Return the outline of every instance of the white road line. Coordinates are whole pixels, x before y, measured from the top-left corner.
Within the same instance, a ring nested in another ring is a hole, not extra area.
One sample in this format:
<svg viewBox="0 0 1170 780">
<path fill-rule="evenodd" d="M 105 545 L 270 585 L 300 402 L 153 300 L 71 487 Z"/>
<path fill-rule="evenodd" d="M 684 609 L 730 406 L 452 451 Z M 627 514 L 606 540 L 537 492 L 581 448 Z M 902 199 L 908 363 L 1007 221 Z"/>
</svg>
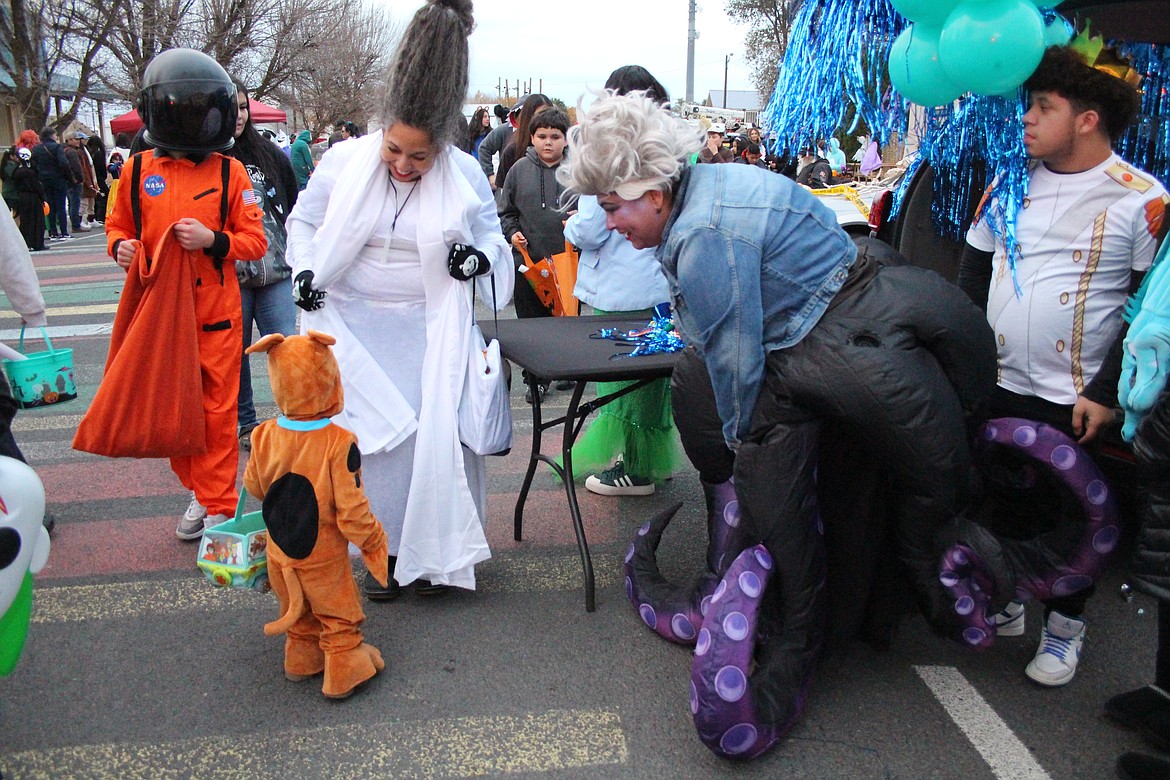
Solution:
<svg viewBox="0 0 1170 780">
<path fill-rule="evenodd" d="M 1032 754 L 988 703 L 956 668 L 943 666 L 914 666 L 916 672 L 967 738 L 988 764 L 997 778 L 1010 778 L 1014 780 L 1050 780 L 1050 775 L 1041 767 Z"/>
<path fill-rule="evenodd" d="M 50 338 L 63 338 L 87 336 L 97 336 L 108 335 L 112 333 L 112 322 L 107 323 L 60 326 L 47 326 L 46 330 Z M 17 329 L 0 329 L 0 340 L 9 341 L 15 341 L 19 339 L 21 331 Z M 37 329 L 26 329 L 26 341 L 32 340 L 34 343 L 40 339 L 40 332 L 38 327 Z"/>
</svg>

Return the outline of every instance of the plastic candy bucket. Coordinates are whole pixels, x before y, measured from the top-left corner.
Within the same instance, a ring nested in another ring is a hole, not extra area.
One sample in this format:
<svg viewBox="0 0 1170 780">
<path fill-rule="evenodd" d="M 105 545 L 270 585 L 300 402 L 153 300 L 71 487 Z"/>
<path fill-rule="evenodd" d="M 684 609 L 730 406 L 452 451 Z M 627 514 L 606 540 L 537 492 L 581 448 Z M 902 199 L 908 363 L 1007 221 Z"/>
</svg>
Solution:
<svg viewBox="0 0 1170 780">
<path fill-rule="evenodd" d="M 39 328 L 47 348 L 46 352 L 24 353 L 24 327 L 22 327 L 18 350 L 27 357 L 23 360 L 2 360 L 3 368 L 8 377 L 13 396 L 21 408 L 32 408 L 61 403 L 77 398 L 77 393 L 73 373 L 73 349 L 54 349 L 44 327 Z"/>
</svg>

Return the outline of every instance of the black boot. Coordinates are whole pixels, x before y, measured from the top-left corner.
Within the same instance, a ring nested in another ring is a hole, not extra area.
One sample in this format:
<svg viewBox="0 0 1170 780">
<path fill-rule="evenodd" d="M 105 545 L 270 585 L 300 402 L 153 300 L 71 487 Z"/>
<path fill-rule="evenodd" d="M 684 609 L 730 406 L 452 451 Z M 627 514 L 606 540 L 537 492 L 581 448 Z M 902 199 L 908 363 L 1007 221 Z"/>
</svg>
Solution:
<svg viewBox="0 0 1170 780">
<path fill-rule="evenodd" d="M 415 584 L 414 589 L 416 594 L 425 597 L 431 597 L 445 595 L 450 591 L 450 586 L 442 584 L 436 584 L 426 580 L 418 580 Z"/>
<path fill-rule="evenodd" d="M 396 556 L 388 556 L 388 586 L 382 586 L 368 571 L 363 579 L 362 590 L 367 599 L 373 601 L 391 601 L 397 599 L 401 594 L 401 588 L 399 584 L 393 577 L 396 561 Z"/>
<path fill-rule="evenodd" d="M 1147 686 L 1112 697 L 1105 704 L 1105 713 L 1114 720 L 1122 725 L 1138 731 L 1148 743 L 1162 750 L 1170 750 L 1170 695 L 1157 686 Z"/>
</svg>

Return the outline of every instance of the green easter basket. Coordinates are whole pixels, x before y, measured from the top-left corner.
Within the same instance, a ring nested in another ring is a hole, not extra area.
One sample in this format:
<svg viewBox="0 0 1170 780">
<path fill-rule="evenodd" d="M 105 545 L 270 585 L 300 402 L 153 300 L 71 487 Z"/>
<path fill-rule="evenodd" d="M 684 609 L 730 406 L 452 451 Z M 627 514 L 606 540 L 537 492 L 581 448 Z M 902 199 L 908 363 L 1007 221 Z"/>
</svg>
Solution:
<svg viewBox="0 0 1170 780">
<path fill-rule="evenodd" d="M 25 353 L 24 348 L 25 327 L 22 326 L 18 350 L 27 357 L 22 360 L 3 359 L 2 364 L 9 381 L 13 396 L 21 408 L 34 408 L 61 403 L 78 398 L 73 373 L 73 349 L 54 349 L 44 327 L 39 327 L 48 351 Z"/>
<path fill-rule="evenodd" d="M 218 586 L 243 589 L 268 590 L 267 559 L 266 555 L 267 533 L 261 510 L 244 514 L 243 510 L 247 494 L 242 490 L 235 517 L 227 521 L 205 529 L 198 549 L 197 564 L 209 581 Z"/>
</svg>

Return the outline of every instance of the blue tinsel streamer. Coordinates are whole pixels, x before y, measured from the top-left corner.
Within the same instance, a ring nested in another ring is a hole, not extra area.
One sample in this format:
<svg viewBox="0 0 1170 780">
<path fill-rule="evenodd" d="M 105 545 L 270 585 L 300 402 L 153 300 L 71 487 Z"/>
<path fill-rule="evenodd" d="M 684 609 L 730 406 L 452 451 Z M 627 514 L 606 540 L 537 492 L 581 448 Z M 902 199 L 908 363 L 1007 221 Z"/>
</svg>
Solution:
<svg viewBox="0 0 1170 780">
<path fill-rule="evenodd" d="M 875 138 L 883 147 L 893 133 L 904 133 L 909 121 L 903 98 L 884 86 L 890 45 L 908 23 L 887 0 L 805 0 L 797 12 L 776 87 L 759 120 L 772 139 L 771 153 L 791 152 L 816 138 L 829 138 L 850 118 L 853 127 L 862 118 Z M 955 106 L 926 110 L 920 151 L 894 193 L 893 214 L 898 213 L 917 167 L 928 162 L 934 169 L 935 197 L 931 215 L 938 233 L 960 241 L 967 228 L 973 193 L 989 189 L 985 211 L 990 229 L 1005 246 L 1014 281 L 1019 250 L 1015 233 L 1016 215 L 1028 191 L 1028 159 L 1023 144 L 1023 94 L 1014 99 L 968 95 Z M 1123 158 L 1167 183 L 1170 173 L 1170 46 L 1128 43 L 1118 47 L 1143 75 L 1141 115 L 1115 148 Z M 1062 17 L 1051 9 L 1043 9 L 1045 24 Z"/>
<path fill-rule="evenodd" d="M 831 137 L 852 110 L 851 131 L 863 119 L 877 143 L 884 146 L 892 133 L 903 131 L 907 119 L 902 101 L 883 91 L 889 47 L 907 23 L 887 0 L 805 0 L 793 19 L 789 41 L 774 92 L 759 119 L 772 141 L 769 151 L 776 154 L 792 152 L 814 139 Z"/>
<path fill-rule="evenodd" d="M 970 95 L 959 102 L 958 106 L 939 110 L 936 121 L 928 125 L 922 151 L 934 169 L 934 196 L 932 214 L 936 232 L 960 242 L 967 228 L 971 204 L 977 194 L 990 185 L 983 214 L 988 226 L 1005 247 L 1009 266 L 1018 295 L 1020 291 L 1016 277 L 1016 264 L 1019 250 L 1016 238 L 1016 217 L 1027 193 L 1028 181 L 1028 160 L 1023 141 L 1023 104 L 1021 99 Z"/>
<path fill-rule="evenodd" d="M 1132 61 L 1133 66 L 1143 77 L 1141 106 L 1138 118 L 1118 142 L 1115 149 L 1122 158 L 1159 179 L 1164 185 L 1170 181 L 1170 46 L 1145 44 L 1120 44 L 1118 49 Z"/>
<path fill-rule="evenodd" d="M 675 329 L 667 304 L 660 304 L 655 310 L 652 319 L 645 328 L 629 331 L 612 328 L 600 328 L 591 338 L 611 340 L 633 348 L 630 352 L 614 354 L 611 358 L 634 357 L 681 351 L 686 345 Z"/>
</svg>

